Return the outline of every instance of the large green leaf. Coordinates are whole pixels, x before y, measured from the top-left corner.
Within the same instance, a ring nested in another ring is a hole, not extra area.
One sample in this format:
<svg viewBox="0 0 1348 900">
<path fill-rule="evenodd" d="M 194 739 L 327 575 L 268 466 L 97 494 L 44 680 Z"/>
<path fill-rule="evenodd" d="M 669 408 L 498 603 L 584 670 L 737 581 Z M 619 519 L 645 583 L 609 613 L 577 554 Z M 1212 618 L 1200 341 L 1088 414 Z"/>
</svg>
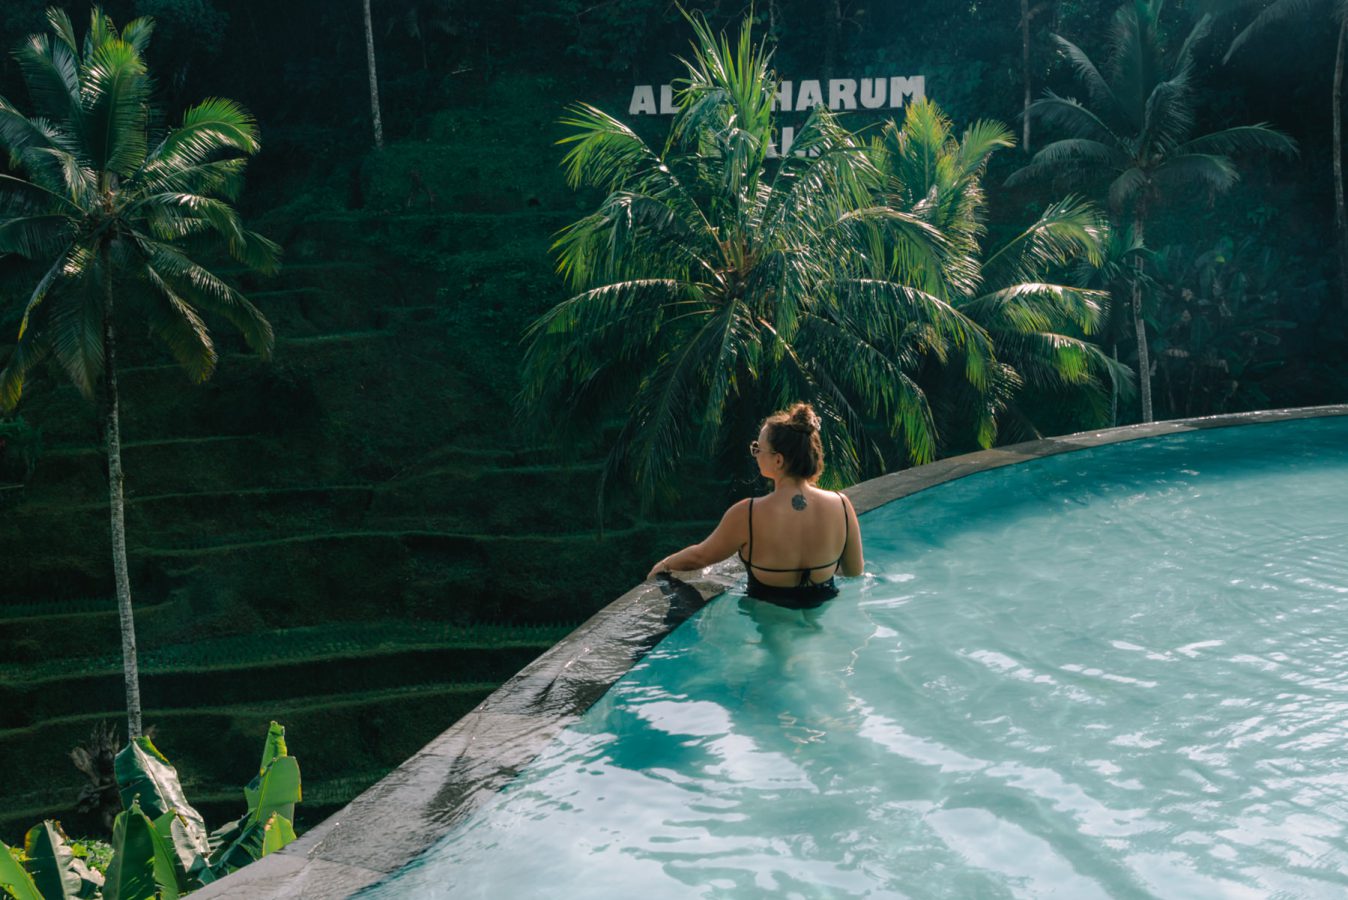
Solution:
<svg viewBox="0 0 1348 900">
<path fill-rule="evenodd" d="M 25 838 L 25 854 L 28 859 L 27 868 L 36 886 L 43 897 L 51 900 L 93 896 L 103 882 L 103 876 L 75 856 L 58 822 L 48 820 L 30 829 Z"/>
<path fill-rule="evenodd" d="M 175 900 L 180 894 L 171 851 L 137 802 L 133 800 L 131 807 L 118 816 L 113 829 L 113 857 L 107 872 L 103 900 Z"/>
<path fill-rule="evenodd" d="M 0 890 L 5 896 L 15 898 L 15 900 L 43 900 L 31 877 L 10 853 L 10 848 L 0 841 Z"/>
<path fill-rule="evenodd" d="M 287 819 L 293 821 L 295 804 L 302 800 L 300 773 L 298 762 L 294 757 L 277 757 L 260 776 L 256 805 L 250 816 L 250 823 L 265 823 L 273 813 L 279 813 Z"/>
<path fill-rule="evenodd" d="M 287 748 L 285 740 L 285 728 L 275 721 L 271 721 L 264 744 L 259 770 L 259 774 L 264 773 L 269 765 L 277 758 L 288 756 Z"/>
<path fill-rule="evenodd" d="M 273 813 L 268 819 L 264 827 L 264 832 L 261 855 L 265 856 L 278 851 L 297 838 L 290 820 L 278 813 Z"/>
<path fill-rule="evenodd" d="M 155 829 L 169 852 L 178 884 L 184 890 L 196 887 L 199 873 L 207 867 L 207 854 L 197 844 L 181 814 L 175 810 L 165 813 L 154 821 Z"/>
<path fill-rule="evenodd" d="M 146 736 L 135 739 L 116 756 L 114 768 L 123 804 L 128 809 L 137 797 L 145 813 L 154 820 L 171 811 L 176 811 L 182 820 L 196 852 L 203 854 L 208 853 L 208 836 L 203 818 L 188 802 L 183 792 L 175 769 Z"/>
</svg>

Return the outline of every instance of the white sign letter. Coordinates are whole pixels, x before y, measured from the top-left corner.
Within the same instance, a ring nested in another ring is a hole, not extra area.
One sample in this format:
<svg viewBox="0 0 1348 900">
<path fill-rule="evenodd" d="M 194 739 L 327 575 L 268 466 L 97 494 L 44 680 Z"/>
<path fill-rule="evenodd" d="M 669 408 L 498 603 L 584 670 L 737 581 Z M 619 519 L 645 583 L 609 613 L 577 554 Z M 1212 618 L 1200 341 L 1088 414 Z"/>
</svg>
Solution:
<svg viewBox="0 0 1348 900">
<path fill-rule="evenodd" d="M 853 79 L 830 79 L 828 83 L 829 89 L 829 109 L 834 110 L 845 109 L 849 110 L 856 109 L 856 100 L 857 82 Z"/>
<path fill-rule="evenodd" d="M 888 80 L 884 78 L 861 78 L 860 83 L 860 102 L 862 107 L 866 109 L 877 109 L 883 107 L 886 97 L 886 89 Z"/>
<path fill-rule="evenodd" d="M 805 111 L 823 103 L 820 81 L 816 80 L 807 80 L 802 82 L 795 109 L 797 111 Z"/>
<path fill-rule="evenodd" d="M 784 157 L 789 155 L 791 146 L 794 141 L 794 127 L 790 126 L 783 126 L 781 130 L 781 140 L 780 155 Z"/>
<path fill-rule="evenodd" d="M 650 85 L 635 85 L 629 108 L 629 115 L 650 114 L 655 114 L 657 111 L 653 89 Z"/>
<path fill-rule="evenodd" d="M 905 95 L 911 95 L 911 100 L 915 102 L 925 98 L 925 76 L 900 77 L 896 76 L 891 78 L 889 87 L 890 93 L 890 108 L 899 108 L 903 106 L 905 101 Z"/>
<path fill-rule="evenodd" d="M 782 81 L 774 98 L 773 112 L 792 111 L 792 88 L 793 86 L 791 81 Z"/>
<path fill-rule="evenodd" d="M 668 84 L 661 85 L 660 96 L 660 113 L 666 115 L 672 115 L 677 111 L 673 99 L 673 90 L 672 85 Z"/>
</svg>

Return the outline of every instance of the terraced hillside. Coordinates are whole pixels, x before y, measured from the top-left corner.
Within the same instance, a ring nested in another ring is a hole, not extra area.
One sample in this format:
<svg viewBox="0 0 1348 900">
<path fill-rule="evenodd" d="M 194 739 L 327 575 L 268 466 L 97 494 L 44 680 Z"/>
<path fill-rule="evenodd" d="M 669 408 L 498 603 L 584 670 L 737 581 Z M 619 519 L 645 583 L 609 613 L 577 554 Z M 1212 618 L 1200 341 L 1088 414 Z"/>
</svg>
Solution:
<svg viewBox="0 0 1348 900">
<path fill-rule="evenodd" d="M 305 817 L 310 823 L 385 773 L 604 603 L 639 579 L 656 556 L 705 532 L 726 494 L 716 485 L 674 522 L 645 522 L 620 500 L 600 540 L 593 515 L 600 449 L 528 444 L 513 425 L 521 327 L 559 297 L 547 251 L 552 233 L 576 214 L 577 201 L 562 185 L 548 125 L 555 107 L 539 104 L 539 128 L 505 142 L 477 109 L 446 112 L 429 129 L 429 139 L 394 144 L 361 164 L 357 208 L 340 174 L 330 195 L 284 197 L 253 225 L 286 246 L 286 268 L 277 278 L 241 282 L 276 327 L 275 359 L 260 362 L 222 328 L 220 369 L 208 385 L 195 386 L 156 349 L 130 344 L 123 356 L 123 430 L 129 549 L 141 652 L 145 718 L 211 822 L 235 814 L 269 719 L 282 721 L 306 779 Z M 55 372 L 31 382 L 21 412 L 42 431 L 45 450 L 29 480 L 0 489 L 0 767 L 0 837 L 8 841 L 41 816 L 59 816 L 73 833 L 91 826 L 69 811 L 82 779 L 64 756 L 101 719 L 122 722 L 122 686 L 108 547 L 105 468 L 91 409 Z M 16 317 L 8 306 L 0 314 L 0 340 L 13 339 Z"/>
</svg>

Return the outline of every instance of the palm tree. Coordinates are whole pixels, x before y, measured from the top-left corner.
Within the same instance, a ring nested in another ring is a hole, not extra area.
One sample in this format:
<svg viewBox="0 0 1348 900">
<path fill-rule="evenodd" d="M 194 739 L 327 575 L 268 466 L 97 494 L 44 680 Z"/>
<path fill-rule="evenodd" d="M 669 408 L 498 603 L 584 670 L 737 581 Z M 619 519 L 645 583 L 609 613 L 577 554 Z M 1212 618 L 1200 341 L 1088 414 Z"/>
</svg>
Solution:
<svg viewBox="0 0 1348 900">
<path fill-rule="evenodd" d="M 1343 308 L 1348 311 L 1348 210 L 1345 206 L 1345 195 L 1342 154 L 1342 98 L 1345 62 L 1345 50 L 1348 45 L 1348 0 L 1272 0 L 1258 14 L 1232 41 L 1223 61 L 1227 62 L 1242 47 L 1264 30 L 1278 25 L 1305 21 L 1307 16 L 1314 14 L 1327 19 L 1337 35 L 1331 94 L 1332 102 L 1332 165 L 1334 189 L 1336 240 L 1340 271 L 1340 297 Z M 1227 0 L 1225 5 L 1248 6 L 1253 0 Z"/>
<path fill-rule="evenodd" d="M 555 245 L 559 271 L 575 293 L 540 317 L 527 332 L 523 408 L 553 412 L 541 420 L 591 422 L 617 406 L 621 423 L 604 475 L 630 474 L 646 500 L 666 494 L 678 461 L 696 436 L 707 453 L 747 440 L 763 412 L 797 398 L 809 400 L 835 423 L 827 430 L 832 477 L 844 481 L 881 458 L 879 445 L 867 436 L 867 425 L 876 424 L 900 440 L 912 461 L 933 459 L 937 440 L 928 400 L 909 373 L 910 360 L 895 359 L 882 349 L 908 328 L 921 328 L 927 352 L 964 348 L 964 376 L 977 388 L 984 386 L 992 349 L 984 334 L 921 284 L 941 282 L 937 273 L 952 268 L 950 240 L 917 216 L 871 203 L 879 175 L 862 146 L 825 109 L 816 109 L 792 146 L 799 155 L 772 159 L 774 81 L 764 46 L 754 44 L 747 21 L 733 49 L 726 36 L 715 37 L 702 17 L 688 16 L 697 37 L 664 149 L 654 149 L 622 122 L 591 106 L 578 105 L 563 123 L 575 129 L 564 164 L 571 186 L 594 185 L 608 192 L 598 209 L 562 231 Z M 886 261 L 868 251 L 885 240 L 901 254 L 908 278 L 889 277 Z"/>
<path fill-rule="evenodd" d="M 1015 424 L 1013 438 L 1039 436 L 1039 430 L 1015 399 L 1025 384 L 1043 391 L 1081 392 L 1103 398 L 1103 378 L 1112 386 L 1131 377 L 1125 367 L 1118 367 L 1095 346 L 1076 335 L 1094 333 L 1103 318 L 1106 294 L 1047 280 L 1048 274 L 1079 261 L 1098 264 L 1107 232 L 1102 216 L 1092 204 L 1072 196 L 1049 205 L 1035 222 L 983 258 L 987 200 L 982 183 L 990 157 L 998 150 L 1015 146 L 1011 132 L 1002 123 L 979 121 L 956 141 L 951 122 L 932 101 L 922 101 L 909 107 L 902 126 L 887 121 L 871 145 L 871 156 L 883 176 L 883 202 L 917 216 L 946 236 L 962 265 L 974 267 L 972 271 L 928 288 L 988 335 L 996 351 L 988 390 L 972 392 L 946 377 L 936 393 L 949 412 L 941 420 L 973 421 L 977 444 L 988 447 L 998 438 L 1002 424 Z M 940 430 L 948 434 L 956 429 L 949 421 Z"/>
<path fill-rule="evenodd" d="M 270 324 L 246 298 L 189 257 L 182 246 L 189 238 L 218 238 L 237 261 L 262 272 L 275 270 L 280 247 L 243 227 L 230 203 L 240 194 L 246 158 L 259 148 L 255 121 L 232 100 L 209 99 L 185 111 L 180 127 L 158 134 L 150 103 L 151 83 L 142 56 L 153 28 L 150 18 L 135 19 L 120 31 L 95 7 L 82 53 L 67 14 L 56 8 L 47 11 L 53 34 L 33 34 L 16 53 L 38 115 L 29 117 L 0 97 L 0 140 L 20 176 L 0 174 L 0 253 L 17 253 L 45 268 L 26 305 L 16 343 L 0 376 L 0 408 L 13 409 L 20 400 L 26 374 L 52 355 L 82 393 L 91 398 L 102 379 L 101 411 L 108 463 L 113 564 L 121 623 L 129 737 L 141 735 L 136 650 L 126 552 L 116 356 L 118 327 L 134 315 L 169 351 L 195 382 L 209 378 L 218 358 L 202 313 L 218 314 L 239 329 L 250 346 L 266 357 L 274 341 Z"/>
<path fill-rule="evenodd" d="M 1194 101 L 1191 85 L 1194 48 L 1210 30 L 1210 16 L 1201 17 L 1175 54 L 1168 59 L 1157 26 L 1165 0 L 1136 0 L 1120 7 L 1113 19 L 1105 68 L 1103 73 L 1082 49 L 1058 35 L 1053 37 L 1087 88 L 1090 106 L 1049 92 L 1031 106 L 1030 113 L 1069 136 L 1042 147 L 1027 165 L 1008 178 L 1009 185 L 1044 176 L 1070 180 L 1109 176 L 1108 203 L 1117 223 L 1130 223 L 1136 240 L 1143 243 L 1149 214 L 1159 205 L 1200 192 L 1212 194 L 1228 191 L 1239 178 L 1230 154 L 1247 151 L 1296 152 L 1293 140 L 1264 124 L 1228 128 L 1194 138 Z M 1152 421 L 1150 367 L 1140 281 L 1133 280 L 1132 313 L 1138 350 L 1143 422 Z M 1138 255 L 1133 261 L 1140 270 L 1143 259 Z"/>
<path fill-rule="evenodd" d="M 372 29 L 370 0 L 362 0 L 362 8 L 367 60 L 367 64 L 373 127 L 376 146 L 379 150 L 383 148 L 383 135 L 378 92 L 377 76 Z"/>
</svg>

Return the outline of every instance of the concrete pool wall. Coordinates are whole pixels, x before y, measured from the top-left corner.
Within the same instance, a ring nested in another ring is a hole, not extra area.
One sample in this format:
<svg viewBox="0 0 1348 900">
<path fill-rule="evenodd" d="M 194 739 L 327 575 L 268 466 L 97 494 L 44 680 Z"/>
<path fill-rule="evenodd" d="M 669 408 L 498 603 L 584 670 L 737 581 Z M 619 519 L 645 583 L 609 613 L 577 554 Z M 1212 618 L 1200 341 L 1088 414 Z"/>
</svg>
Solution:
<svg viewBox="0 0 1348 900">
<path fill-rule="evenodd" d="M 571 724 L 668 633 L 743 577 L 741 564 L 732 560 L 678 578 L 643 582 L 613 602 L 499 688 L 493 694 L 403 764 L 287 848 L 195 893 L 200 898 L 344 898 L 393 874 L 432 845 L 515 777 L 560 731 Z M 1169 421 L 1079 433 L 966 454 L 869 480 L 846 490 L 859 514 L 933 486 L 995 468 L 1077 450 L 1195 430 L 1330 416 L 1348 416 L 1348 404 Z"/>
</svg>

